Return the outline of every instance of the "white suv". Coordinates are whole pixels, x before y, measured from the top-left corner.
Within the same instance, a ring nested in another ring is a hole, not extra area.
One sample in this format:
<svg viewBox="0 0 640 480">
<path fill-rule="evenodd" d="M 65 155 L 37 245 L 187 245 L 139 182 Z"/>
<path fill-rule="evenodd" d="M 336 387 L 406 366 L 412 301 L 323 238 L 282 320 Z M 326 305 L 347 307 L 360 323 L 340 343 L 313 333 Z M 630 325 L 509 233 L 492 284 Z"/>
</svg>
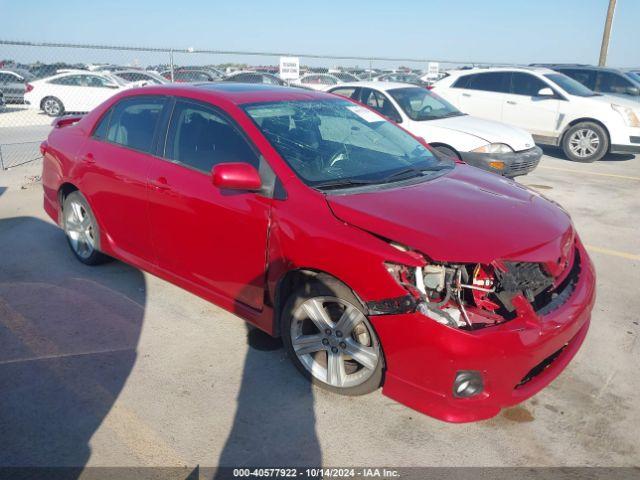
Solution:
<svg viewBox="0 0 640 480">
<path fill-rule="evenodd" d="M 466 113 L 511 124 L 523 128 L 531 133 L 538 144 L 561 146 L 569 159 L 582 162 L 592 162 L 600 159 L 607 153 L 640 153 L 640 110 L 635 102 L 620 98 L 597 94 L 563 74 L 545 68 L 503 67 L 486 69 L 482 68 L 447 72 L 449 76 L 435 84 L 434 90 Z"/>
</svg>

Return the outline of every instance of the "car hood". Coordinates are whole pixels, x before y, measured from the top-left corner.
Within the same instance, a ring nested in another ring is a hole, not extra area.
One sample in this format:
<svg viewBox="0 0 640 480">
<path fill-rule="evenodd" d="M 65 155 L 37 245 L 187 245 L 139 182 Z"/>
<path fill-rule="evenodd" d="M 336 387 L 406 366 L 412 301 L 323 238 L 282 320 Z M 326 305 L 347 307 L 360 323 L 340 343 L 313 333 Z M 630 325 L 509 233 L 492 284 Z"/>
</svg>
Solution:
<svg viewBox="0 0 640 480">
<path fill-rule="evenodd" d="M 548 199 L 510 180 L 464 165 L 457 165 L 453 171 L 436 179 L 413 185 L 351 194 L 331 194 L 326 197 L 330 208 L 338 219 L 383 238 L 403 244 L 424 254 L 436 261 L 489 264 L 495 260 L 512 260 L 536 262 L 556 262 L 574 236 L 571 220 L 566 212 Z"/>
<path fill-rule="evenodd" d="M 521 129 L 500 122 L 484 119 L 469 115 L 461 115 L 461 116 L 438 119 L 419 123 L 424 123 L 424 127 L 428 129 L 430 125 L 436 125 L 440 127 L 476 136 L 484 140 L 488 143 L 504 143 L 508 145 L 516 151 L 525 150 L 534 147 L 534 142 L 531 134 Z"/>
<path fill-rule="evenodd" d="M 621 95 L 620 96 L 611 94 L 603 94 L 598 96 L 588 97 L 578 97 L 580 98 L 584 98 L 595 101 L 600 103 L 611 104 L 615 104 L 628 107 L 636 110 L 640 110 L 640 96 L 637 101 L 629 96 Z"/>
</svg>

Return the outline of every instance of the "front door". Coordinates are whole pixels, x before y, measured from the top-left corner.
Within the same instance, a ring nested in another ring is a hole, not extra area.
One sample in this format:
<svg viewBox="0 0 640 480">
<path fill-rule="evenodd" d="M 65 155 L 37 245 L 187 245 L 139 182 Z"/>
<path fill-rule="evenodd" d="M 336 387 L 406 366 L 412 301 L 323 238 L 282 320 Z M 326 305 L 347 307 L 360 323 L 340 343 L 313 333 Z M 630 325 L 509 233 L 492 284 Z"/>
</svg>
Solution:
<svg viewBox="0 0 640 480">
<path fill-rule="evenodd" d="M 177 100 L 169 127 L 163 159 L 155 158 L 149 171 L 149 208 L 154 249 L 160 266 L 164 270 L 211 292 L 256 309 L 262 309 L 264 292 L 267 239 L 271 199 L 255 192 L 222 190 L 213 186 L 210 172 L 214 165 L 226 162 L 247 162 L 259 168 L 260 156 L 225 115 L 210 105 L 186 100 Z"/>
</svg>

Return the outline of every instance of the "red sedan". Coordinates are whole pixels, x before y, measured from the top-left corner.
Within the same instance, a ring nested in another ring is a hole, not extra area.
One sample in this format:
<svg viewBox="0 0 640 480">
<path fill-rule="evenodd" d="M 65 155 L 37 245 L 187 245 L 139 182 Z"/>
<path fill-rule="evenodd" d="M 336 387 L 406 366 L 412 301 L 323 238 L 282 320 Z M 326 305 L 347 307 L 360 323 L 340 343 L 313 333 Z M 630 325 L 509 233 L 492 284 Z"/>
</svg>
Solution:
<svg viewBox="0 0 640 480">
<path fill-rule="evenodd" d="M 565 211 L 554 203 L 516 183 L 442 157 L 402 129 L 355 102 L 323 93 L 281 87 L 221 83 L 148 87 L 121 92 L 84 117 L 61 117 L 43 147 L 44 208 L 66 233 L 71 250 L 81 262 L 94 266 L 112 256 L 167 280 L 225 308 L 272 335 L 281 337 L 294 363 L 304 375 L 319 386 L 347 395 L 365 394 L 382 386 L 385 394 L 417 410 L 446 421 L 461 422 L 484 419 L 533 395 L 556 377 L 574 356 L 586 336 L 595 295 L 593 266 Z"/>
</svg>

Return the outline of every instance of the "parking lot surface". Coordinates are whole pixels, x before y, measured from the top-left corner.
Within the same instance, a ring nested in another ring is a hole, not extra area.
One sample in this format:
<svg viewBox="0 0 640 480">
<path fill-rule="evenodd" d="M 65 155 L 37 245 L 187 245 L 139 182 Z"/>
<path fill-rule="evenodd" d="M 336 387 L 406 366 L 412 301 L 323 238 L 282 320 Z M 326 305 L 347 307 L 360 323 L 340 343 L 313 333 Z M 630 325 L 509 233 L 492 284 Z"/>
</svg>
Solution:
<svg viewBox="0 0 640 480">
<path fill-rule="evenodd" d="M 640 257 L 640 158 L 613 155 L 595 164 L 568 163 L 556 150 L 548 150 L 538 170 L 517 180 L 560 203 L 569 211 L 597 269 L 598 295 L 590 332 L 580 352 L 562 375 L 538 395 L 488 421 L 458 425 L 444 423 L 412 411 L 377 392 L 364 397 L 342 397 L 311 387 L 296 371 L 277 342 L 247 328 L 239 318 L 168 283 L 117 261 L 95 268 L 79 264 L 68 250 L 63 233 L 44 216 L 40 185 L 27 179 L 39 172 L 37 163 L 0 173 L 0 230 L 0 383 L 2 394 L 0 417 L 0 466 L 16 465 L 169 466 L 179 465 L 472 466 L 634 466 L 640 457 L 640 417 L 638 365 Z"/>
</svg>

